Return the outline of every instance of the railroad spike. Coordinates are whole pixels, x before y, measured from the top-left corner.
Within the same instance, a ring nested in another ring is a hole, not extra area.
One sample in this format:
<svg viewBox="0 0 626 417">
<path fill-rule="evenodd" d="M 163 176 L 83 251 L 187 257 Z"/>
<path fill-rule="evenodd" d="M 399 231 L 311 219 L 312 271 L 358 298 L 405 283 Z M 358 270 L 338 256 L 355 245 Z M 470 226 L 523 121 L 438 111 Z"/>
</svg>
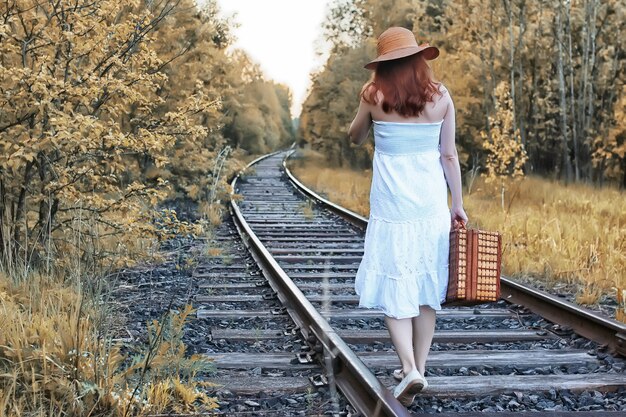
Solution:
<svg viewBox="0 0 626 417">
<path fill-rule="evenodd" d="M 299 363 L 302 364 L 308 364 L 313 363 L 313 358 L 310 353 L 311 352 L 299 352 L 296 356 Z"/>
<path fill-rule="evenodd" d="M 316 374 L 318 375 L 313 375 L 309 377 L 309 379 L 313 386 L 318 387 L 323 387 L 328 385 L 328 380 L 326 376 L 322 374 Z"/>
<path fill-rule="evenodd" d="M 286 307 L 278 307 L 272 309 L 271 312 L 272 315 L 283 315 L 287 313 L 287 311 Z"/>
<path fill-rule="evenodd" d="M 262 296 L 263 300 L 272 300 L 277 298 L 277 294 L 275 292 L 269 291 L 271 292 L 264 292 Z"/>
<path fill-rule="evenodd" d="M 296 326 L 291 326 L 293 327 L 289 327 L 282 333 L 286 336 L 295 335 L 297 335 L 300 329 L 300 328 Z"/>
</svg>

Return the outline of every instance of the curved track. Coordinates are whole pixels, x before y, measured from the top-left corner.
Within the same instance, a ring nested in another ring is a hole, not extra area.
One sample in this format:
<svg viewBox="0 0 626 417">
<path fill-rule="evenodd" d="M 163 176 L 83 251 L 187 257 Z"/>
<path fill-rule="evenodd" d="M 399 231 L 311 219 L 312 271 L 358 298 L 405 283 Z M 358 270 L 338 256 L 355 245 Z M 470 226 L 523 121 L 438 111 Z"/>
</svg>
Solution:
<svg viewBox="0 0 626 417">
<path fill-rule="evenodd" d="M 619 339 L 625 332 L 623 326 L 594 315 L 586 315 L 583 324 L 578 324 L 583 310 L 568 305 L 568 312 L 558 303 L 546 310 L 548 294 L 541 294 L 541 301 L 527 301 L 538 294 L 507 280 L 503 291 L 507 300 L 525 305 L 528 309 L 503 301 L 479 308 L 449 308 L 440 312 L 427 372 L 431 387 L 419 396 L 409 410 L 399 404 L 387 389 L 395 385 L 390 372 L 399 365 L 379 311 L 357 309 L 358 299 L 352 289 L 354 276 L 362 255 L 365 219 L 320 198 L 297 181 L 283 166 L 286 151 L 269 155 L 254 162 L 242 178 L 233 180 L 233 191 L 242 196 L 233 200 L 231 208 L 238 229 L 286 312 L 290 314 L 308 345 L 297 356 L 301 363 L 317 360 L 324 368 L 331 392 L 335 384 L 355 409 L 364 415 L 397 416 L 411 412 L 494 411 L 550 411 L 552 415 L 611 415 L 613 411 L 621 410 L 624 391 L 624 363 L 603 353 L 595 344 L 572 333 L 571 328 L 608 346 L 614 351 L 624 351 Z M 577 404 L 577 392 L 598 392 L 604 404 L 601 408 Z M 565 324 L 555 325 L 531 313 L 529 309 L 534 309 L 551 320 Z"/>
</svg>

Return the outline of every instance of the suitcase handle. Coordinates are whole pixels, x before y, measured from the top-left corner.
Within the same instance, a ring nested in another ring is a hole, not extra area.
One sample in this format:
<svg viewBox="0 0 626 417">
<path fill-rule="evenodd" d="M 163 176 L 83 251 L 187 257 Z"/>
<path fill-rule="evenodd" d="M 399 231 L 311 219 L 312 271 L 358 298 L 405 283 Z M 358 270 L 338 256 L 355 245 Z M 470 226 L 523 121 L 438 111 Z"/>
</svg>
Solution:
<svg viewBox="0 0 626 417">
<path fill-rule="evenodd" d="M 457 219 L 454 229 L 457 230 L 466 229 L 466 225 L 464 221 L 458 221 Z"/>
</svg>

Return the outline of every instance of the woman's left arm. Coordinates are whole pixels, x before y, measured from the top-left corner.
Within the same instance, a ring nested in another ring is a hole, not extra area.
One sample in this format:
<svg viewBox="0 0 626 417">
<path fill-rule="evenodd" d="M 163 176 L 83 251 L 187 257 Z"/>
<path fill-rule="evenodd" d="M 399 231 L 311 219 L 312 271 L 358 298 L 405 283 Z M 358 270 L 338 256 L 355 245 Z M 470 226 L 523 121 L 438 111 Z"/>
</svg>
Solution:
<svg viewBox="0 0 626 417">
<path fill-rule="evenodd" d="M 354 119 L 351 124 L 348 132 L 351 142 L 357 145 L 361 145 L 366 139 L 370 128 L 372 123 L 372 121 L 370 109 L 370 105 L 361 99 L 357 113 Z"/>
</svg>

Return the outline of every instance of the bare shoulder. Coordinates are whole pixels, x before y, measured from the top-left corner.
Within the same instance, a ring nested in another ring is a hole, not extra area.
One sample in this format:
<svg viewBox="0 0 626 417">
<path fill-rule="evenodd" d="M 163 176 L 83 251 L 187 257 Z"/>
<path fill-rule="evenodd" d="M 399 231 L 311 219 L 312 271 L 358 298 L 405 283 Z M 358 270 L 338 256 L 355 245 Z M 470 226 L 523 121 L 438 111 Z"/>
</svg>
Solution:
<svg viewBox="0 0 626 417">
<path fill-rule="evenodd" d="M 451 101 L 451 98 L 449 90 L 442 84 L 444 83 L 440 83 L 438 87 L 439 95 L 439 100 L 444 101 L 442 102 L 447 102 Z"/>
<path fill-rule="evenodd" d="M 438 90 L 439 94 L 435 94 L 434 101 L 434 107 L 438 108 L 447 109 L 452 103 L 452 99 L 448 90 L 442 83 L 439 83 Z"/>
</svg>

